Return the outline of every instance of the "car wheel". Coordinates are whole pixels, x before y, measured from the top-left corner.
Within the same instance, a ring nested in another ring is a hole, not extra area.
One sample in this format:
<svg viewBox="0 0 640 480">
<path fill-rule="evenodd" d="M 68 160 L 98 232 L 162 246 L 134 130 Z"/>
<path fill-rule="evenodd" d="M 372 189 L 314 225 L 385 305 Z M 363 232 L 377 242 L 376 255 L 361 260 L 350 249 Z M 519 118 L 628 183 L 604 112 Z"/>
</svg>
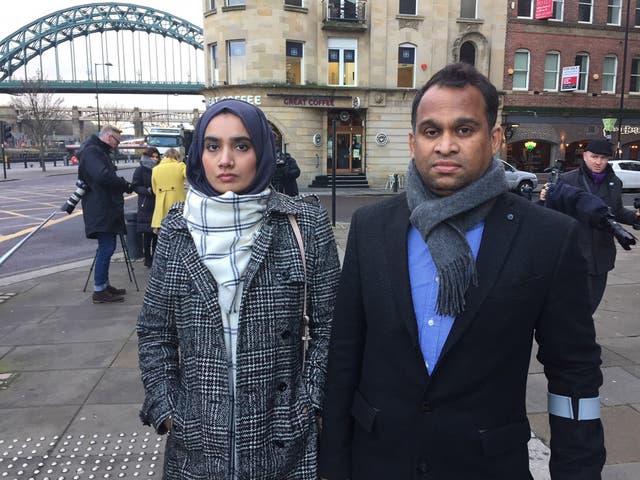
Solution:
<svg viewBox="0 0 640 480">
<path fill-rule="evenodd" d="M 528 180 L 523 180 L 525 181 L 521 181 L 517 187 L 517 192 L 521 194 L 526 194 L 524 195 L 531 193 L 533 190 L 533 184 L 532 182 Z"/>
</svg>

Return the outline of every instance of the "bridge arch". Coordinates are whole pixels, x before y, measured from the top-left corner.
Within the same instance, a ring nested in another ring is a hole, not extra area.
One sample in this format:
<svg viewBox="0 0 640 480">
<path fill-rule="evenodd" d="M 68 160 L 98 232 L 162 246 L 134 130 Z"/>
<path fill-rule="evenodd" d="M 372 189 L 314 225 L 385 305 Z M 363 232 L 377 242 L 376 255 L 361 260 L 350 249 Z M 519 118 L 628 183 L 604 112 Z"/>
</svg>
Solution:
<svg viewBox="0 0 640 480">
<path fill-rule="evenodd" d="M 94 34 L 102 35 L 106 32 L 138 32 L 144 32 L 161 36 L 191 47 L 195 50 L 203 50 L 203 33 L 202 28 L 172 14 L 146 6 L 110 2 L 79 5 L 54 12 L 33 21 L 0 41 L 0 82 L 10 79 L 24 65 L 26 74 L 26 64 L 51 49 L 55 49 L 56 70 L 58 59 L 57 50 L 60 45 L 70 41 L 73 52 L 73 39 L 84 38 L 86 44 L 88 37 Z M 101 43 L 98 61 L 94 61 L 88 49 L 86 59 L 87 77 L 92 77 L 92 65 L 103 65 L 110 61 L 104 57 L 105 48 Z M 97 81 L 96 77 L 87 80 Z"/>
</svg>

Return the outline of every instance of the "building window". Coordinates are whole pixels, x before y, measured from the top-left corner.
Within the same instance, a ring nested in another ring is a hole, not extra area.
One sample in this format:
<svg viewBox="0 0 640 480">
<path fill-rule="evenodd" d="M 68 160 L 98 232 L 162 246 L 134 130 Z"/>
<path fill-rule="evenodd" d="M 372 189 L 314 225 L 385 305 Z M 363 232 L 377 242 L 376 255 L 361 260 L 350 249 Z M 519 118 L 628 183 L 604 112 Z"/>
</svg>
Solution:
<svg viewBox="0 0 640 480">
<path fill-rule="evenodd" d="M 636 93 L 640 93 L 640 58 L 633 58 L 631 63 L 630 86 L 630 92 Z"/>
<path fill-rule="evenodd" d="M 228 6 L 236 6 L 245 5 L 246 1 L 247 0 L 225 0 L 225 5 Z"/>
<path fill-rule="evenodd" d="M 543 90 L 548 91 L 558 91 L 559 65 L 560 67 L 560 54 L 557 52 L 547 52 L 545 59 L 544 84 Z"/>
<path fill-rule="evenodd" d="M 286 41 L 286 83 L 290 84 L 299 85 L 303 85 L 303 42 Z"/>
<path fill-rule="evenodd" d="M 604 57 L 602 79 L 602 93 L 615 93 L 616 85 L 617 63 L 617 57 L 614 55 L 608 55 Z"/>
<path fill-rule="evenodd" d="M 518 5 L 517 16 L 524 18 L 532 18 L 533 0 L 518 0 Z"/>
<path fill-rule="evenodd" d="M 635 24 L 634 22 L 635 27 L 640 27 L 640 0 L 637 0 L 636 2 L 635 13 Z"/>
<path fill-rule="evenodd" d="M 245 40 L 229 40 L 227 44 L 228 57 L 227 61 L 228 71 L 228 84 L 232 85 L 246 83 L 246 44 Z"/>
<path fill-rule="evenodd" d="M 552 16 L 550 20 L 562 21 L 563 19 L 563 14 L 564 0 L 553 0 L 553 7 Z"/>
<path fill-rule="evenodd" d="M 592 4 L 593 0 L 579 0 L 578 7 L 579 10 L 578 15 L 578 21 L 584 23 L 592 23 Z"/>
<path fill-rule="evenodd" d="M 408 15 L 417 15 L 417 0 L 399 0 L 399 14 Z"/>
<path fill-rule="evenodd" d="M 575 65 L 580 67 L 578 87 L 577 91 L 582 92 L 586 92 L 588 85 L 589 56 L 587 53 L 578 53 L 575 58 Z"/>
<path fill-rule="evenodd" d="M 302 0 L 285 0 L 285 5 L 288 6 L 293 6 L 302 7 Z"/>
<path fill-rule="evenodd" d="M 528 90 L 529 74 L 529 65 L 530 55 L 528 50 L 518 50 L 515 52 L 514 61 L 513 86 L 513 90 Z"/>
<path fill-rule="evenodd" d="M 616 25 L 620 25 L 621 19 L 621 0 L 608 0 L 607 24 Z"/>
<path fill-rule="evenodd" d="M 460 48 L 460 61 L 475 66 L 476 53 L 476 49 L 475 45 L 471 42 L 467 41 L 462 44 Z"/>
<path fill-rule="evenodd" d="M 330 38 L 328 45 L 328 85 L 354 86 L 357 85 L 356 69 L 357 65 L 357 40 L 353 39 L 342 39 Z"/>
<path fill-rule="evenodd" d="M 476 8 L 477 8 L 476 0 L 461 0 L 461 9 L 460 18 L 466 18 L 475 19 L 477 14 Z"/>
<path fill-rule="evenodd" d="M 209 9 L 211 10 L 215 10 L 216 6 L 216 4 L 215 0 L 209 0 Z"/>
<path fill-rule="evenodd" d="M 398 60 L 397 83 L 397 87 L 409 88 L 413 88 L 415 84 L 414 80 L 415 64 L 415 47 L 411 45 L 401 45 L 398 50 Z"/>
<path fill-rule="evenodd" d="M 220 85 L 219 75 L 218 50 L 217 44 L 214 43 L 209 46 L 210 57 L 211 73 L 211 79 L 210 83 L 213 85 Z"/>
</svg>

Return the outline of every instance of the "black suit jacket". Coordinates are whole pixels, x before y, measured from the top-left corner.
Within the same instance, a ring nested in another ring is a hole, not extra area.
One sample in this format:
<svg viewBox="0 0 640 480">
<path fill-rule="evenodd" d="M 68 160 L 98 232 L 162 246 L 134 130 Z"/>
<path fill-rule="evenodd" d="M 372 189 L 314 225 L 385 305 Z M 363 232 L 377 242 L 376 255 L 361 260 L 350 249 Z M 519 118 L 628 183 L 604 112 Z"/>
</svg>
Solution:
<svg viewBox="0 0 640 480">
<path fill-rule="evenodd" d="M 320 475 L 332 480 L 418 479 L 505 480 L 530 479 L 527 443 L 531 434 L 525 408 L 526 383 L 533 337 L 540 343 L 538 357 L 544 365 L 551 393 L 586 399 L 597 396 L 601 384 L 600 359 L 589 302 L 586 264 L 577 247 L 577 224 L 574 220 L 509 193 L 499 197 L 486 219 L 477 261 L 478 285 L 467 290 L 465 310 L 456 319 L 432 375 L 427 372 L 418 341 L 418 332 L 411 296 L 407 255 L 407 234 L 410 224 L 405 194 L 356 212 L 352 220 L 333 324 L 320 453 Z M 578 421 L 550 416 L 552 435 L 551 469 L 554 479 L 599 479 L 604 459 L 603 432 L 600 420 Z"/>
</svg>

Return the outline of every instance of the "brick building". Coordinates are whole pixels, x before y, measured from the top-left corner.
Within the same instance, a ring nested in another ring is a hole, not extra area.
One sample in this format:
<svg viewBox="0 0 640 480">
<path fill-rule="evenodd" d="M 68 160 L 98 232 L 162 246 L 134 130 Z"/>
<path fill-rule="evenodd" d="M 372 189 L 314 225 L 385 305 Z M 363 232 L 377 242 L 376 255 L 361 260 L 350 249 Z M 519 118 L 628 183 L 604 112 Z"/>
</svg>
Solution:
<svg viewBox="0 0 640 480">
<path fill-rule="evenodd" d="M 633 4 L 627 26 L 628 3 L 621 0 L 552 0 L 552 19 L 536 19 L 536 2 L 532 0 L 508 1 L 504 72 L 503 123 L 507 129 L 503 154 L 517 167 L 532 171 L 540 171 L 558 159 L 564 159 L 569 167 L 576 166 L 588 139 L 608 137 L 615 146 L 620 141 L 619 157 L 624 158 L 637 158 L 640 144 L 640 29 L 640 4 Z M 563 91 L 562 83 L 563 67 L 577 66 L 575 90 Z M 606 132 L 603 119 L 616 119 L 616 126 L 608 125 Z M 621 91 L 624 87 L 624 94 L 621 110 Z M 626 63 L 624 53 L 626 42 L 627 48 Z M 626 29 L 629 34 L 625 42 Z"/>
<path fill-rule="evenodd" d="M 295 157 L 302 170 L 300 185 L 322 180 L 333 171 L 335 155 L 336 174 L 345 179 L 362 179 L 371 186 L 383 187 L 390 173 L 405 173 L 409 159 L 408 138 L 411 105 L 416 89 L 447 63 L 465 59 L 473 63 L 498 86 L 502 89 L 506 11 L 503 2 L 480 3 L 475 0 L 369 0 L 203 0 L 207 80 L 205 96 L 210 103 L 225 97 L 239 97 L 260 106 L 271 123 L 279 147 Z"/>
</svg>

